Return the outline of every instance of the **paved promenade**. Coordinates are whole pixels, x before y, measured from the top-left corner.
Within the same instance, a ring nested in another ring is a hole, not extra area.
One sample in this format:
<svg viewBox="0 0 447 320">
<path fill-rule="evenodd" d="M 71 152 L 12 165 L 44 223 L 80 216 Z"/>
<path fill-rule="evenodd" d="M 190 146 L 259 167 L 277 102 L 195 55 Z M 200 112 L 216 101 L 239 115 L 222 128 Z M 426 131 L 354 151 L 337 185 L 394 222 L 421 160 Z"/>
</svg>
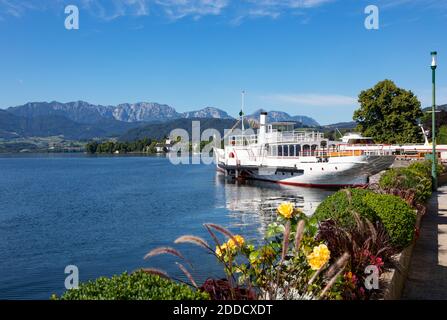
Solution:
<svg viewBox="0 0 447 320">
<path fill-rule="evenodd" d="M 438 188 L 438 192 L 434 193 L 430 201 L 427 214 L 423 219 L 420 233 L 420 237 L 417 242 L 413 254 L 409 274 L 404 288 L 403 299 L 423 299 L 427 300 L 438 299 L 442 299 L 447 300 L 447 185 Z"/>
</svg>

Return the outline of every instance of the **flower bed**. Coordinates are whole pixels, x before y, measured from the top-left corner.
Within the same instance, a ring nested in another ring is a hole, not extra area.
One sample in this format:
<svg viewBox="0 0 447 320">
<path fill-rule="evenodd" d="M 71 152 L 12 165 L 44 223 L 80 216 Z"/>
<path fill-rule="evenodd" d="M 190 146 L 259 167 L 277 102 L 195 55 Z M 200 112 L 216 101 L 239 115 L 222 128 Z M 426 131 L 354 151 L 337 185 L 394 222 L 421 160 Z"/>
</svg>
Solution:
<svg viewBox="0 0 447 320">
<path fill-rule="evenodd" d="M 431 174 L 431 161 L 415 162 L 406 168 L 391 169 L 381 176 L 379 183 L 380 188 L 376 191 L 399 195 L 408 203 L 417 210 L 417 218 L 415 226 L 416 232 L 415 240 L 408 246 L 398 253 L 395 258 L 398 262 L 399 268 L 389 270 L 381 275 L 381 283 L 384 288 L 379 297 L 380 299 L 391 300 L 400 299 L 409 270 L 412 254 L 419 232 L 422 219 L 426 211 L 426 203 L 432 195 Z M 437 168 L 440 184 L 447 184 L 447 176 L 444 172 L 444 167 L 439 164 Z M 408 183 L 411 181 L 418 182 L 414 184 Z M 392 177 L 396 178 L 394 181 Z"/>
<path fill-rule="evenodd" d="M 374 267 L 379 275 L 395 266 L 394 255 L 413 239 L 414 229 L 415 213 L 404 200 L 392 195 L 376 194 L 370 191 L 350 189 L 341 191 L 321 204 L 322 208 L 331 208 L 335 210 L 323 211 L 312 218 L 307 217 L 290 203 L 283 203 L 278 207 L 276 221 L 268 226 L 264 242 L 257 246 L 248 242 L 240 235 L 233 234 L 228 230 L 212 223 L 204 225 L 214 243 L 214 249 L 205 239 L 190 235 L 181 236 L 174 243 L 187 243 L 200 246 L 216 257 L 222 265 L 226 275 L 226 279 L 209 279 L 200 287 L 184 265 L 177 263 L 180 269 L 197 289 L 208 293 L 212 299 L 234 300 L 252 299 L 374 299 L 381 292 L 377 288 L 368 286 L 368 274 L 364 271 L 369 267 Z M 179 251 L 171 247 L 156 248 L 147 254 L 146 259 L 161 254 L 173 255 L 182 260 L 186 260 Z M 357 203 L 364 211 L 357 211 L 353 203 Z M 399 214 L 391 214 L 392 209 L 400 210 Z M 378 201 L 382 204 L 381 211 L 377 206 Z M 347 202 L 340 196 L 347 195 Z"/>
</svg>

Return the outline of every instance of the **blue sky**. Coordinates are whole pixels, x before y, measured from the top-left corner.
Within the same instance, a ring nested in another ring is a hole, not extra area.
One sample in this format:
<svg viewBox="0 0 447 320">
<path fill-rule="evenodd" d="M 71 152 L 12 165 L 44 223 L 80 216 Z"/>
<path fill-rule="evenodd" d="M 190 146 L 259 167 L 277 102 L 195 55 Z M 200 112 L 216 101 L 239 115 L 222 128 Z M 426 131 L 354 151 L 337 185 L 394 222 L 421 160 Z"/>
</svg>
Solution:
<svg viewBox="0 0 447 320">
<path fill-rule="evenodd" d="M 241 90 L 247 90 L 246 113 L 261 108 L 311 116 L 323 124 L 351 120 L 359 92 L 386 78 L 392 79 L 400 86 L 414 91 L 425 105 L 430 105 L 431 90 L 430 51 L 439 50 L 438 83 L 438 103 L 447 103 L 447 2 L 438 0 L 208 0 L 28 0 L 0 0 L 0 107 L 4 108 L 32 101 L 67 101 L 81 100 L 104 105 L 128 102 L 151 101 L 170 104 L 180 112 L 211 106 L 221 108 L 235 116 L 239 111 Z M 368 30 L 364 27 L 365 7 L 371 3 L 380 8 L 380 30 Z M 80 12 L 80 30 L 66 30 L 64 7 L 69 4 L 78 5 Z"/>
</svg>

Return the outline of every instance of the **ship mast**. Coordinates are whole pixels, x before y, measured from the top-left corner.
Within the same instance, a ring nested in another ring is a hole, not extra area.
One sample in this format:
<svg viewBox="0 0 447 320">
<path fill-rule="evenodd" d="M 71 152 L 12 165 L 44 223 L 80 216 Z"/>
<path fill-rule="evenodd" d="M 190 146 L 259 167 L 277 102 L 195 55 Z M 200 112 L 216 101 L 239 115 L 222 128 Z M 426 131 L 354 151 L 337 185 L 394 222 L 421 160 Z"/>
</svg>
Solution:
<svg viewBox="0 0 447 320">
<path fill-rule="evenodd" d="M 241 123 L 242 129 L 242 135 L 244 135 L 245 126 L 244 125 L 244 115 L 245 99 L 245 91 L 242 91 L 241 96 L 241 110 L 240 114 L 242 125 Z"/>
</svg>

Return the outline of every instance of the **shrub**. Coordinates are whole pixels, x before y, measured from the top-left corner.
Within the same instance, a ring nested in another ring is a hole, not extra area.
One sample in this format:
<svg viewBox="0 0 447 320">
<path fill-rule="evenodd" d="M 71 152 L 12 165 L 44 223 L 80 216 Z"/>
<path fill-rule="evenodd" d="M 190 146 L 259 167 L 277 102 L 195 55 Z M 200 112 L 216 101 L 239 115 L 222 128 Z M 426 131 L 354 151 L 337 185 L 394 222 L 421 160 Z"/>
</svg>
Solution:
<svg viewBox="0 0 447 320">
<path fill-rule="evenodd" d="M 319 221 L 330 219 L 332 219 L 341 225 L 347 227 L 353 227 L 355 224 L 355 220 L 353 214 L 355 212 L 362 216 L 367 218 L 371 221 L 375 220 L 376 215 L 375 212 L 364 204 L 364 197 L 368 194 L 373 193 L 372 191 L 361 189 L 345 189 L 331 195 L 324 200 L 317 208 L 313 218 Z"/>
<path fill-rule="evenodd" d="M 337 222 L 340 226 L 348 228 L 354 227 L 356 222 L 353 214 L 358 214 L 374 223 L 379 221 L 383 224 L 391 239 L 391 243 L 397 247 L 405 247 L 413 240 L 416 217 L 415 211 L 404 201 L 397 196 L 382 194 L 377 194 L 369 190 L 351 189 L 346 189 L 338 192 L 325 199 L 318 207 L 314 216 L 318 221 L 323 221 L 328 219 L 332 219 Z"/>
<path fill-rule="evenodd" d="M 420 173 L 421 173 L 428 178 L 431 178 L 431 169 L 432 161 L 430 160 L 426 160 L 422 162 L 414 162 L 408 166 L 408 169 L 414 170 L 419 172 Z M 438 163 L 437 167 L 437 171 L 438 175 L 444 172 L 444 167 L 443 165 Z"/>
<path fill-rule="evenodd" d="M 431 173 L 427 175 L 426 167 L 421 164 L 414 163 L 410 167 L 391 169 L 384 173 L 381 177 L 379 183 L 380 188 L 387 191 L 392 189 L 407 190 L 412 190 L 414 193 L 416 202 L 421 203 L 425 203 L 430 197 L 432 193 L 432 186 Z"/>
<path fill-rule="evenodd" d="M 55 300 L 203 300 L 208 299 L 208 294 L 197 291 L 183 284 L 179 284 L 152 274 L 148 274 L 142 271 L 139 271 L 132 274 L 124 273 L 121 275 L 110 278 L 102 277 L 86 283 L 80 284 L 79 289 L 74 289 L 66 291 L 60 298 L 54 295 L 51 298 Z"/>
<path fill-rule="evenodd" d="M 432 193 L 431 160 L 427 160 L 423 162 L 414 162 L 405 168 L 397 168 L 391 169 L 382 175 L 379 184 L 380 188 L 386 192 L 391 194 L 414 193 L 414 199 L 417 204 L 424 204 L 429 199 Z M 438 164 L 437 169 L 438 174 L 442 173 L 444 169 L 443 165 Z"/>
<path fill-rule="evenodd" d="M 408 204 L 398 197 L 392 195 L 371 193 L 366 195 L 364 200 L 366 205 L 376 213 L 379 221 L 383 224 L 391 239 L 391 243 L 396 246 L 401 248 L 405 247 L 411 243 L 414 237 L 416 220 L 416 212 Z"/>
<path fill-rule="evenodd" d="M 408 167 L 409 170 L 417 172 L 428 178 L 432 177 L 431 176 L 431 163 L 433 163 L 429 160 L 427 160 L 423 162 L 415 162 L 411 163 Z"/>
</svg>

